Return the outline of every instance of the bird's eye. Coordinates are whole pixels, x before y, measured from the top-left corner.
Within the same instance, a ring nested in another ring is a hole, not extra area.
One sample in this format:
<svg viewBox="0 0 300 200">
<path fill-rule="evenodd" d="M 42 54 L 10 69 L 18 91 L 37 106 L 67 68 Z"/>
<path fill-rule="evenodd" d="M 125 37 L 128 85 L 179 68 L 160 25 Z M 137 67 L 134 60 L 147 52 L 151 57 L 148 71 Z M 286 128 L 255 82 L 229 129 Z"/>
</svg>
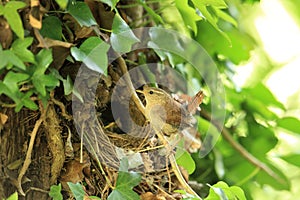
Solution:
<svg viewBox="0 0 300 200">
<path fill-rule="evenodd" d="M 149 94 L 153 94 L 154 92 L 153 91 L 149 91 Z"/>
</svg>

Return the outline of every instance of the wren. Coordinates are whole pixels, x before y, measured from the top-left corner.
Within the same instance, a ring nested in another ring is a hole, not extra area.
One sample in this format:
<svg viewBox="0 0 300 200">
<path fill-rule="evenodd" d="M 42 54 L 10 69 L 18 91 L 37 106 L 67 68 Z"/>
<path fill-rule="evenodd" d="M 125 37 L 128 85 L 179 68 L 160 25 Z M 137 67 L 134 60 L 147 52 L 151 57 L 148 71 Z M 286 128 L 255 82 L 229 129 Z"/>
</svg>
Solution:
<svg viewBox="0 0 300 200">
<path fill-rule="evenodd" d="M 192 118 L 193 109 L 195 109 L 190 107 L 192 106 L 197 108 L 202 101 L 203 97 L 202 91 L 198 92 L 189 102 L 185 103 L 181 103 L 173 98 L 170 94 L 161 89 L 152 87 L 145 85 L 142 90 L 136 90 L 144 95 L 146 101 L 145 112 L 145 116 L 147 120 L 149 120 L 150 124 L 156 128 L 157 130 L 161 130 L 165 135 L 170 135 L 186 128 L 191 127 L 194 120 L 193 116 Z"/>
</svg>

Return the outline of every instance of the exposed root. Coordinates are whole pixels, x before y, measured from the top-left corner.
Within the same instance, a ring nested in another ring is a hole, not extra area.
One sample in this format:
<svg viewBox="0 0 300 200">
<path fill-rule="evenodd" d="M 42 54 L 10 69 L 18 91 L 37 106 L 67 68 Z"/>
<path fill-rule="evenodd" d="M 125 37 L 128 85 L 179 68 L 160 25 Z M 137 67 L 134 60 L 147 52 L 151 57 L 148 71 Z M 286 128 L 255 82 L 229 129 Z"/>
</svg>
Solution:
<svg viewBox="0 0 300 200">
<path fill-rule="evenodd" d="M 25 194 L 22 188 L 22 179 L 26 172 L 31 162 L 31 157 L 32 151 L 37 133 L 39 129 L 41 124 L 45 121 L 45 117 L 47 109 L 47 107 L 45 108 L 44 109 L 41 102 L 39 102 L 39 103 L 41 114 L 40 118 L 37 120 L 32 131 L 30 135 L 31 135 L 29 145 L 27 150 L 26 155 L 23 166 L 22 167 L 20 171 L 17 179 L 16 186 L 18 190 L 21 195 L 25 196 Z"/>
<path fill-rule="evenodd" d="M 72 116 L 67 113 L 66 110 L 66 109 L 63 103 L 59 101 L 54 98 L 54 94 L 52 91 L 50 95 L 51 96 L 51 100 L 55 105 L 59 106 L 59 107 L 61 110 L 61 114 L 65 119 L 70 120 L 72 119 Z"/>
</svg>

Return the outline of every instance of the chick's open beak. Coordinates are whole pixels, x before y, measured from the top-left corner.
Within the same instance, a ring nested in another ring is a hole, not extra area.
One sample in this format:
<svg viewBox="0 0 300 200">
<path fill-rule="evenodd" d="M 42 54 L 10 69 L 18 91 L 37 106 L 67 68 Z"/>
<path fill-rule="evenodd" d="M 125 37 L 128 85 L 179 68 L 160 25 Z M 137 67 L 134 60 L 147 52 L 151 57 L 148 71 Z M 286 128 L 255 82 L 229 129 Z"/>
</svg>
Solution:
<svg viewBox="0 0 300 200">
<path fill-rule="evenodd" d="M 140 90 L 136 90 L 137 94 L 138 93 L 144 94 L 144 91 Z"/>
</svg>

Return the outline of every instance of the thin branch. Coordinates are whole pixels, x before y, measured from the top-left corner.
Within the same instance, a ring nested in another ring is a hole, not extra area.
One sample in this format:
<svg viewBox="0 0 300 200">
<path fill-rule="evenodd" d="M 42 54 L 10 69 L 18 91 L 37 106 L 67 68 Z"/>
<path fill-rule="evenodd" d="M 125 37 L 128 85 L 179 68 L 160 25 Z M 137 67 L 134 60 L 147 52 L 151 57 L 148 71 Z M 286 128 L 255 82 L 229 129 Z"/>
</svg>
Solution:
<svg viewBox="0 0 300 200">
<path fill-rule="evenodd" d="M 210 113 L 202 109 L 201 114 L 205 119 L 210 120 L 213 125 L 217 127 L 223 136 L 232 147 L 243 157 L 249 162 L 256 167 L 257 167 L 262 170 L 275 179 L 282 183 L 286 182 L 281 178 L 270 168 L 264 163 L 263 162 L 259 160 L 249 152 L 240 144 L 234 140 L 228 129 L 222 126 L 215 121 L 212 120 L 211 117 Z"/>
<path fill-rule="evenodd" d="M 139 110 L 141 111 L 144 116 L 145 116 L 145 108 L 141 101 L 140 100 L 133 85 L 128 72 L 126 63 L 124 59 L 120 56 L 118 56 L 118 60 L 117 58 L 118 63 L 123 74 L 128 87 L 129 87 L 130 91 L 133 95 L 132 97 Z"/>
</svg>

